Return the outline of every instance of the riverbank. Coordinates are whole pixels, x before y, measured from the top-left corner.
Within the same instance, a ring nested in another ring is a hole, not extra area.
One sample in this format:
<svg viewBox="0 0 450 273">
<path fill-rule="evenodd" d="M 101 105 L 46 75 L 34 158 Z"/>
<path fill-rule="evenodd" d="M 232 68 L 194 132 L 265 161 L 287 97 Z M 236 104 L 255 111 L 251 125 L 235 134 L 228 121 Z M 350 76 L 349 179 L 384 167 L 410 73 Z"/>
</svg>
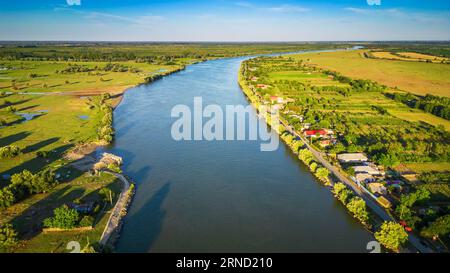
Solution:
<svg viewBox="0 0 450 273">
<path fill-rule="evenodd" d="M 119 237 L 123 222 L 123 218 L 126 216 L 128 207 L 131 203 L 135 190 L 134 184 L 130 183 L 129 179 L 122 174 L 106 171 L 106 172 L 111 174 L 115 176 L 122 181 L 123 187 L 119 197 L 113 209 L 107 222 L 104 230 L 99 241 L 102 246 L 107 248 L 113 250 L 115 243 Z"/>
<path fill-rule="evenodd" d="M 278 128 L 273 128 L 271 121 L 271 117 L 270 108 L 264 113 L 258 113 L 266 122 L 280 137 L 294 154 L 310 169 L 311 173 L 326 185 L 330 186 L 330 190 L 333 192 L 335 182 L 340 182 L 344 184 L 365 201 L 372 211 L 372 217 L 377 216 L 380 220 L 375 220 L 379 225 L 383 221 L 393 221 L 392 217 L 366 196 L 364 194 L 357 186 L 357 185 L 344 176 L 324 158 L 322 154 L 314 149 L 302 135 L 298 134 L 288 122 L 279 117 L 280 123 Z M 247 86 L 243 70 L 244 62 L 239 69 L 238 83 L 243 92 L 257 111 L 262 103 L 262 97 L 252 90 L 250 86 Z M 311 167 L 311 161 L 306 161 L 300 153 L 300 148 L 306 148 L 314 159 L 312 162 L 316 162 L 313 170 Z M 369 232 L 374 233 L 374 229 L 367 223 L 362 223 Z M 293 141 L 293 137 L 295 137 L 303 143 L 300 146 Z M 318 172 L 318 170 L 325 167 L 327 171 Z M 288 131 L 288 135 L 283 134 Z M 339 196 L 333 194 L 336 198 Z"/>
<path fill-rule="evenodd" d="M 316 147 L 323 144 L 330 149 L 334 147 L 338 141 L 343 139 L 343 135 L 339 134 L 339 138 L 316 135 L 307 140 L 300 131 L 307 130 L 311 128 L 332 128 L 334 131 L 339 124 L 320 123 L 324 115 L 330 114 L 329 108 L 337 108 L 333 105 L 329 107 L 323 97 L 332 97 L 335 104 L 344 91 L 347 98 L 352 90 L 335 79 L 307 66 L 300 66 L 298 62 L 293 63 L 291 58 L 271 59 L 260 58 L 256 60 L 244 62 L 241 66 L 239 80 L 245 94 L 253 101 L 253 105 L 265 104 L 269 107 L 277 107 L 281 115 L 280 122 L 281 129 L 276 128 L 277 132 L 293 152 L 299 155 L 299 159 L 303 161 L 315 175 L 323 177 L 323 173 L 318 173 L 319 168 L 326 168 L 333 177 L 358 196 L 379 220 L 377 226 L 383 221 L 395 221 L 388 211 L 381 207 L 376 200 L 364 192 L 362 188 L 349 178 L 345 171 L 341 169 L 335 160 L 333 165 L 326 159 L 329 155 L 322 151 L 328 150 L 324 148 L 320 152 Z M 415 243 L 417 241 L 414 234 L 410 234 L 410 240 L 417 249 L 427 253 L 427 249 Z M 376 87 L 371 87 L 369 95 L 377 94 Z M 325 129 L 319 132 L 328 130 L 329 134 L 335 134 L 331 129 Z M 343 130 L 341 125 L 336 133 L 337 134 Z M 306 103 L 308 109 L 313 112 L 304 111 Z M 270 116 L 270 113 L 263 113 L 262 116 Z M 285 69 L 279 69 L 284 64 Z M 340 200 L 346 205 L 347 201 Z M 319 139 L 312 144 L 314 139 Z M 302 146 L 305 150 L 299 150 Z M 327 102 L 332 104 L 331 99 Z M 320 106 L 312 108 L 318 104 Z"/>
</svg>

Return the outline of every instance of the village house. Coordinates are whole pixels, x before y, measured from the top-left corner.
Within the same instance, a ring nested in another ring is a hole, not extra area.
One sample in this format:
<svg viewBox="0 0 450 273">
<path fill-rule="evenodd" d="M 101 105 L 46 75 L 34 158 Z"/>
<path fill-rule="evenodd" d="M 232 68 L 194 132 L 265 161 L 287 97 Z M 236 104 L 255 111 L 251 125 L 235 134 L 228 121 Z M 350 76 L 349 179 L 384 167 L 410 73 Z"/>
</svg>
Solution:
<svg viewBox="0 0 450 273">
<path fill-rule="evenodd" d="M 315 138 L 323 138 L 328 137 L 328 132 L 326 130 L 322 129 L 320 130 L 306 130 L 305 129 L 304 134 L 306 137 Z"/>
<path fill-rule="evenodd" d="M 283 104 L 285 102 L 283 98 L 282 97 L 274 96 L 270 96 L 270 98 L 269 98 L 272 103 L 276 103 Z"/>
<path fill-rule="evenodd" d="M 353 166 L 352 168 L 354 169 L 355 173 L 366 173 L 375 176 L 380 176 L 383 174 L 380 171 L 370 166 L 364 165 L 360 165 L 362 166 Z"/>
<path fill-rule="evenodd" d="M 262 84 L 257 84 L 256 87 L 262 89 L 267 89 L 269 86 L 270 85 Z"/>
<path fill-rule="evenodd" d="M 94 210 L 95 204 L 94 202 L 86 202 L 88 203 L 80 204 L 76 204 L 72 203 L 68 205 L 69 207 L 70 208 L 76 210 L 78 213 L 87 214 L 91 213 Z"/>
<path fill-rule="evenodd" d="M 379 183 L 369 183 L 368 186 L 371 192 L 381 194 L 379 195 L 383 195 L 387 194 L 387 190 L 385 186 L 383 184 Z"/>
<path fill-rule="evenodd" d="M 358 163 L 367 162 L 368 160 L 368 158 L 362 153 L 343 153 L 345 154 L 340 154 L 337 156 L 338 160 L 342 163 Z"/>
<path fill-rule="evenodd" d="M 303 123 L 302 129 L 305 130 L 309 130 L 311 128 L 311 124 L 309 123 L 305 123 L 304 125 Z"/>
<path fill-rule="evenodd" d="M 258 81 L 258 77 L 252 77 L 250 80 L 254 82 Z"/>
<path fill-rule="evenodd" d="M 376 181 L 376 180 L 372 175 L 365 173 L 356 173 L 355 176 L 356 182 L 361 183 L 368 183 Z"/>
<path fill-rule="evenodd" d="M 331 140 L 321 140 L 319 143 L 320 146 L 324 148 L 330 146 L 331 144 Z"/>
</svg>

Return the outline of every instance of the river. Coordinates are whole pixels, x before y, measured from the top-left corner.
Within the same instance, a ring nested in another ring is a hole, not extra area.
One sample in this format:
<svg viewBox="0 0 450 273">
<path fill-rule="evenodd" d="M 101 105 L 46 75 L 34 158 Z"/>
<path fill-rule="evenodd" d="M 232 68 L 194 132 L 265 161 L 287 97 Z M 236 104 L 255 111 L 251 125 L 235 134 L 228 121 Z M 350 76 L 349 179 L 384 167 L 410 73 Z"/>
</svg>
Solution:
<svg viewBox="0 0 450 273">
<path fill-rule="evenodd" d="M 171 109 L 178 104 L 193 105 L 194 97 L 202 96 L 204 105 L 215 103 L 225 108 L 225 105 L 249 105 L 237 82 L 239 64 L 246 58 L 232 58 L 210 61 L 189 66 L 185 70 L 166 77 L 151 84 L 138 86 L 127 91 L 121 103 L 114 112 L 114 126 L 116 130 L 116 141 L 108 150 L 124 158 L 124 172 L 137 182 L 137 192 L 125 220 L 122 232 L 116 248 L 117 252 L 367 252 L 366 246 L 373 238 L 346 210 L 332 195 L 330 191 L 313 177 L 305 166 L 281 142 L 278 149 L 272 152 L 260 152 L 260 141 L 174 141 L 171 135 L 171 127 L 175 119 L 171 117 Z"/>
</svg>

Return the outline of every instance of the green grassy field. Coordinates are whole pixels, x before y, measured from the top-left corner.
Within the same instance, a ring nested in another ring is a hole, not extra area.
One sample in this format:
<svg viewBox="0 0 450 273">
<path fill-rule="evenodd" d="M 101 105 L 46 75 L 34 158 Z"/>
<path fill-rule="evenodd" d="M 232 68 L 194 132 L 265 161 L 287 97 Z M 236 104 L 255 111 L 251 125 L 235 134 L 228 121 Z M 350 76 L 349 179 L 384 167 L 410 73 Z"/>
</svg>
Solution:
<svg viewBox="0 0 450 273">
<path fill-rule="evenodd" d="M 440 163 L 437 162 L 433 163 L 414 163 L 406 164 L 407 167 L 415 172 L 419 173 L 432 172 L 448 172 L 450 169 L 450 162 L 442 162 Z"/>
<path fill-rule="evenodd" d="M 70 66 L 68 64 L 74 64 L 91 69 L 97 68 L 103 68 L 109 63 L 105 62 L 69 62 L 27 61 L 14 61 L 0 62 L 0 67 L 8 67 L 9 69 L 0 72 L 0 91 L 31 92 L 76 92 L 80 94 L 85 93 L 106 93 L 104 92 L 116 93 L 121 92 L 127 88 L 143 82 L 146 77 L 153 74 L 157 74 L 163 71 L 171 71 L 179 68 L 185 63 L 173 65 L 156 65 L 143 63 L 127 62 L 119 62 L 123 65 L 140 71 L 135 73 L 129 72 L 112 72 L 99 70 L 97 71 L 61 74 L 56 71 L 62 71 Z M 15 81 L 14 88 L 12 81 Z"/>
<path fill-rule="evenodd" d="M 12 223 L 22 239 L 18 247 L 13 250 L 15 252 L 31 252 L 46 253 L 69 252 L 66 248 L 67 244 L 71 241 L 78 241 L 83 247 L 90 243 L 97 242 L 100 238 L 113 206 L 108 204 L 97 217 L 95 221 L 94 229 L 87 231 L 68 231 L 45 233 L 41 232 L 42 221 L 46 218 L 52 216 L 53 210 L 76 199 L 82 199 L 85 201 L 95 200 L 99 199 L 98 192 L 100 188 L 107 187 L 114 193 L 113 204 L 118 197 L 122 188 L 121 182 L 111 175 L 105 173 L 98 177 L 89 177 L 72 169 L 67 169 L 71 171 L 71 177 L 56 187 L 51 193 L 34 195 L 17 204 L 7 209 L 0 212 L 0 224 L 8 222 Z"/>
<path fill-rule="evenodd" d="M 397 87 L 403 90 L 420 95 L 430 94 L 442 96 L 450 97 L 450 66 L 446 64 L 441 64 L 418 62 L 409 62 L 401 61 L 365 58 L 363 55 L 364 50 L 346 51 L 319 53 L 301 54 L 293 56 L 297 60 L 309 60 L 309 63 L 318 65 L 320 67 L 340 72 L 346 76 L 357 79 L 369 79 L 393 88 Z"/>
</svg>

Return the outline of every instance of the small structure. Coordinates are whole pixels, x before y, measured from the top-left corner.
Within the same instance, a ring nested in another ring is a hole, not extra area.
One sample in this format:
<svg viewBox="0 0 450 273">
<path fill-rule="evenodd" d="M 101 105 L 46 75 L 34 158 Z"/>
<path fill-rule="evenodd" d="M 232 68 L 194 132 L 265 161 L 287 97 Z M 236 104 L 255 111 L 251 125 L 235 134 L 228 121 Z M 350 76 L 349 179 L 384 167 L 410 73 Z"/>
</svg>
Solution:
<svg viewBox="0 0 450 273">
<path fill-rule="evenodd" d="M 326 131 L 322 129 L 323 130 L 305 130 L 304 133 L 305 136 L 308 137 L 314 138 L 319 137 L 326 137 L 328 135 Z"/>
<path fill-rule="evenodd" d="M 262 84 L 257 84 L 256 87 L 262 89 L 267 89 L 269 86 L 270 85 Z"/>
<path fill-rule="evenodd" d="M 311 124 L 310 123 L 307 123 L 303 124 L 303 125 L 302 129 L 305 130 L 309 130 L 311 126 Z"/>
<path fill-rule="evenodd" d="M 304 120 L 303 116 L 295 114 L 291 114 L 290 117 L 297 119 L 301 122 L 303 122 L 303 118 Z"/>
<path fill-rule="evenodd" d="M 383 196 L 379 196 L 376 200 L 384 207 L 388 209 L 391 208 L 392 205 L 390 201 Z"/>
<path fill-rule="evenodd" d="M 86 202 L 88 203 L 80 204 L 76 204 L 72 203 L 68 205 L 70 209 L 75 209 L 78 213 L 87 214 L 91 213 L 94 209 L 95 205 L 95 202 Z"/>
<path fill-rule="evenodd" d="M 358 183 L 363 183 L 361 182 L 367 183 L 374 182 L 375 180 L 375 179 L 372 175 L 365 173 L 357 173 L 356 175 L 355 173 L 355 178 Z"/>
<path fill-rule="evenodd" d="M 270 96 L 270 98 L 269 98 L 271 102 L 271 103 L 275 103 L 282 104 L 285 102 L 283 98 L 282 97 L 274 96 Z"/>
<path fill-rule="evenodd" d="M 369 183 L 368 186 L 370 190 L 374 193 L 377 193 L 381 195 L 387 194 L 387 190 L 385 186 L 384 188 L 384 185 L 380 183 Z"/>
<path fill-rule="evenodd" d="M 258 77 L 252 77 L 250 80 L 254 82 L 258 81 Z"/>
<path fill-rule="evenodd" d="M 368 160 L 368 158 L 362 153 L 343 153 L 345 154 L 340 154 L 337 156 L 339 161 L 342 163 L 358 163 L 367 162 Z"/>
<path fill-rule="evenodd" d="M 378 176 L 382 175 L 380 171 L 370 166 L 362 165 L 361 166 L 357 166 L 351 167 L 354 169 L 355 173 L 366 173 L 371 175 Z"/>
<path fill-rule="evenodd" d="M 327 147 L 331 145 L 331 140 L 321 140 L 319 143 L 320 146 L 323 147 Z"/>
<path fill-rule="evenodd" d="M 94 164 L 93 169 L 96 170 L 100 170 L 108 168 L 109 165 L 121 166 L 123 162 L 122 158 L 113 154 L 107 153 L 103 153 L 101 159 L 97 162 Z"/>
</svg>

